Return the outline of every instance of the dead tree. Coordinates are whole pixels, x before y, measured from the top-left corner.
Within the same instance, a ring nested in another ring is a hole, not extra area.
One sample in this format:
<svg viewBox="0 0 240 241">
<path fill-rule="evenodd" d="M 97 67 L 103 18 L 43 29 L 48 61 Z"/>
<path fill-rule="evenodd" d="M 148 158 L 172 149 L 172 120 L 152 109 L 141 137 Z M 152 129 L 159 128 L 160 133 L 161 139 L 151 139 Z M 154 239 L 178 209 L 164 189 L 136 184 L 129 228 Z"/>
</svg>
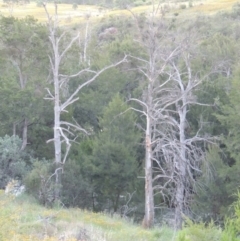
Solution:
<svg viewBox="0 0 240 241">
<path fill-rule="evenodd" d="M 100 70 L 91 70 L 90 67 L 80 69 L 77 73 L 71 74 L 64 74 L 60 73 L 61 66 L 66 55 L 77 41 L 79 41 L 80 33 L 70 39 L 64 47 L 64 41 L 67 34 L 64 30 L 62 33 L 59 29 L 59 22 L 57 10 L 57 6 L 55 3 L 55 15 L 50 16 L 45 3 L 44 8 L 48 19 L 49 39 L 52 50 L 52 54 L 50 57 L 49 55 L 52 76 L 53 80 L 52 81 L 54 86 L 53 93 L 48 89 L 48 96 L 45 98 L 54 101 L 54 136 L 52 140 L 54 142 L 55 158 L 55 181 L 56 185 L 55 194 L 55 200 L 59 199 L 60 192 L 61 178 L 63 167 L 67 159 L 71 144 L 71 140 L 75 138 L 75 132 L 80 131 L 87 134 L 87 131 L 74 121 L 73 123 L 68 122 L 61 120 L 61 114 L 67 111 L 67 108 L 79 99 L 77 96 L 82 89 L 97 79 L 103 72 L 120 64 L 126 61 L 126 56 L 118 62 L 106 66 Z M 78 85 L 76 89 L 65 98 L 65 100 L 61 99 L 61 95 L 71 79 L 77 77 L 82 76 L 84 73 L 89 78 L 84 82 Z M 63 149 L 62 147 L 65 143 L 65 153 L 63 154 Z M 84 49 L 84 53 L 86 54 L 86 49 Z M 83 45 L 87 47 L 87 44 Z"/>
<path fill-rule="evenodd" d="M 189 203 L 191 199 L 191 193 L 194 189 L 196 185 L 196 176 L 200 174 L 202 161 L 204 160 L 204 143 L 213 141 L 212 137 L 205 135 L 202 131 L 203 123 L 199 122 L 199 128 L 195 133 L 187 134 L 187 130 L 189 126 L 187 114 L 191 105 L 198 105 L 209 106 L 209 104 L 200 103 L 197 99 L 196 92 L 202 83 L 208 79 L 210 72 L 203 76 L 193 70 L 192 63 L 196 54 L 196 50 L 193 46 L 195 45 L 194 36 L 191 36 L 192 44 L 189 36 L 175 44 L 179 46 L 178 53 L 168 61 L 165 71 L 166 76 L 170 79 L 169 84 L 167 89 L 162 89 L 165 93 L 160 97 L 161 101 L 159 107 L 159 115 L 158 120 L 154 128 L 156 145 L 154 149 L 156 166 L 154 172 L 154 182 L 160 183 L 154 186 L 154 190 L 161 193 L 164 196 L 170 196 L 173 203 L 173 207 L 175 208 L 174 223 L 176 229 L 182 228 L 183 217 L 189 213 Z M 170 195 L 168 189 L 174 190 Z M 168 104 L 166 109 L 165 106 L 164 102 Z"/>
<path fill-rule="evenodd" d="M 204 158 L 204 151 L 201 144 L 212 139 L 201 134 L 202 124 L 199 122 L 199 129 L 193 136 L 187 136 L 186 131 L 188 123 L 187 114 L 191 105 L 205 105 L 198 102 L 194 94 L 202 82 L 206 80 L 209 74 L 203 77 L 195 73 L 191 65 L 194 58 L 194 52 L 193 47 L 197 41 L 194 42 L 194 35 L 190 38 L 170 31 L 164 22 L 153 14 L 145 19 L 145 25 L 141 30 L 139 26 L 139 37 L 137 41 L 142 48 L 144 53 L 143 56 L 132 56 L 139 72 L 144 78 L 142 97 L 129 99 L 138 103 L 143 109 L 132 108 L 136 111 L 142 114 L 145 118 L 145 156 L 145 216 L 143 222 L 144 227 L 148 228 L 152 226 L 154 222 L 154 195 L 160 193 L 164 200 L 169 199 L 175 209 L 174 220 L 174 225 L 176 229 L 182 228 L 183 217 L 189 207 L 189 198 L 190 192 L 196 184 L 194 176 L 201 171 L 200 169 L 201 163 Z"/>
<path fill-rule="evenodd" d="M 171 58 L 176 55 L 178 51 L 178 47 L 170 51 L 166 51 L 166 43 L 172 40 L 166 35 L 167 26 L 156 18 L 155 15 L 158 9 L 153 9 L 153 14 L 146 19 L 146 25 L 142 30 L 139 26 L 138 19 L 139 18 L 132 13 L 139 31 L 139 37 L 135 40 L 143 50 L 145 57 L 139 56 L 130 56 L 136 61 L 137 69 L 143 76 L 143 90 L 141 98 L 131 98 L 130 100 L 138 103 L 142 108 L 142 110 L 131 108 L 140 113 L 145 117 L 146 123 L 144 128 L 145 132 L 145 162 L 144 166 L 145 172 L 145 215 L 143 221 L 143 225 L 145 228 L 149 228 L 153 226 L 155 213 L 154 208 L 154 199 L 153 176 L 153 162 L 155 159 L 154 147 L 156 144 L 156 136 L 154 130 L 156 123 L 159 119 L 160 111 L 159 105 L 161 96 L 168 88 L 169 83 L 171 80 L 170 75 L 167 79 L 161 78 L 164 74 L 167 65 Z M 165 108 L 173 103 L 165 102 Z"/>
</svg>

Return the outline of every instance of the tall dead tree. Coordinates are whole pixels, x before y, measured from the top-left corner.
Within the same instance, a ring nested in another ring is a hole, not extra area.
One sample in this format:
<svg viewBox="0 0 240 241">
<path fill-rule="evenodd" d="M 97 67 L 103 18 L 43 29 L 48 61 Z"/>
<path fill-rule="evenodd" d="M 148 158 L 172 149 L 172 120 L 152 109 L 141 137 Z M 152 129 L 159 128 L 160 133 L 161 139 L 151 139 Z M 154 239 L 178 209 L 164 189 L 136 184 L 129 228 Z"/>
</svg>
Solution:
<svg viewBox="0 0 240 241">
<path fill-rule="evenodd" d="M 199 86 L 207 79 L 208 75 L 200 76 L 199 73 L 195 73 L 192 67 L 192 60 L 194 56 L 189 43 L 189 39 L 185 39 L 180 45 L 179 53 L 169 61 L 167 67 L 167 74 L 171 80 L 168 91 L 165 94 L 164 99 L 172 104 L 166 109 L 161 107 L 161 114 L 160 121 L 156 129 L 157 141 L 157 145 L 155 149 L 156 153 L 156 174 L 153 180 L 162 183 L 154 187 L 164 195 L 169 195 L 169 189 L 173 190 L 170 195 L 175 209 L 174 224 L 177 229 L 182 228 L 183 217 L 188 214 L 190 198 L 196 184 L 195 176 L 199 175 L 201 171 L 200 167 L 204 158 L 204 154 L 203 143 L 211 141 L 211 138 L 201 133 L 202 127 L 201 119 L 199 122 L 199 129 L 194 133 L 188 133 L 189 126 L 187 114 L 191 105 L 208 105 L 199 102 L 195 94 Z"/>
<path fill-rule="evenodd" d="M 59 28 L 59 22 L 57 10 L 57 6 L 55 3 L 55 14 L 51 17 L 48 11 L 45 3 L 44 7 L 48 20 L 49 38 L 52 49 L 52 55 L 49 56 L 54 88 L 53 93 L 48 89 L 48 97 L 45 98 L 54 101 L 54 138 L 53 138 L 55 154 L 55 181 L 56 185 L 54 197 L 56 201 L 59 199 L 60 193 L 61 177 L 64 165 L 67 159 L 71 144 L 71 140 L 75 138 L 75 132 L 80 131 L 87 134 L 87 131 L 74 121 L 73 123 L 68 122 L 61 120 L 61 114 L 67 111 L 67 108 L 79 99 L 77 96 L 82 89 L 90 84 L 98 78 L 103 72 L 120 64 L 126 61 L 126 56 L 118 62 L 107 66 L 99 70 L 91 70 L 90 66 L 81 69 L 76 73 L 70 75 L 60 73 L 62 64 L 66 55 L 77 41 L 79 41 L 80 33 L 68 40 L 66 45 L 64 46 L 65 41 L 64 41 L 67 34 L 65 31 L 61 32 Z M 84 75 L 83 74 L 87 75 L 87 80 L 77 86 L 77 87 L 72 93 L 68 93 L 66 98 L 62 100 L 61 95 L 71 79 Z M 65 145 L 65 153 L 63 153 L 63 142 Z M 86 54 L 86 49 L 84 49 L 84 53 Z M 86 42 L 84 46 L 87 46 Z"/>
<path fill-rule="evenodd" d="M 148 228 L 152 226 L 154 222 L 154 195 L 160 193 L 163 199 L 171 203 L 171 208 L 175 209 L 174 218 L 174 225 L 176 229 L 182 228 L 183 216 L 187 214 L 187 210 L 189 207 L 190 194 L 196 184 L 194 176 L 200 172 L 201 163 L 204 157 L 204 151 L 202 143 L 210 141 L 209 137 L 201 135 L 202 123 L 199 122 L 199 130 L 194 134 L 187 134 L 187 129 L 188 125 L 187 114 L 191 105 L 205 105 L 199 102 L 194 94 L 197 89 L 209 74 L 203 77 L 198 72 L 194 72 L 192 65 L 195 55 L 193 48 L 197 42 L 193 36 L 186 36 L 173 32 L 168 29 L 168 24 L 162 19 L 158 18 L 153 14 L 145 19 L 145 27 L 139 30 L 139 37 L 137 41 L 145 52 L 143 56 L 132 56 L 139 71 L 142 75 L 144 80 L 143 89 L 141 98 L 131 98 L 131 100 L 136 102 L 142 106 L 142 109 L 132 108 L 143 114 L 146 119 L 144 128 L 145 132 L 145 215 L 143 222 L 144 226 Z"/>
<path fill-rule="evenodd" d="M 167 86 L 171 79 L 170 77 L 165 79 L 161 77 L 164 73 L 167 64 L 170 60 L 178 51 L 178 47 L 170 52 L 166 52 L 166 43 L 172 40 L 166 34 L 167 26 L 160 21 L 155 16 L 158 10 L 153 7 L 153 14 L 146 19 L 146 25 L 142 30 L 139 26 L 138 17 L 133 14 L 135 20 L 136 20 L 139 31 L 139 37 L 135 40 L 143 50 L 145 56 L 131 56 L 137 63 L 137 69 L 143 76 L 143 83 L 144 89 L 141 98 L 131 98 L 130 100 L 138 103 L 144 109 L 140 110 L 133 107 L 135 111 L 142 113 L 145 117 L 146 123 L 144 128 L 145 132 L 145 162 L 144 166 L 145 172 L 145 215 L 143 221 L 143 225 L 145 228 L 149 228 L 153 226 L 155 213 L 154 208 L 154 199 L 153 176 L 153 164 L 155 157 L 156 134 L 154 130 L 156 123 L 159 119 L 160 112 L 159 104 L 162 93 L 168 88 Z M 164 102 L 166 104 L 165 108 L 172 103 Z"/>
</svg>

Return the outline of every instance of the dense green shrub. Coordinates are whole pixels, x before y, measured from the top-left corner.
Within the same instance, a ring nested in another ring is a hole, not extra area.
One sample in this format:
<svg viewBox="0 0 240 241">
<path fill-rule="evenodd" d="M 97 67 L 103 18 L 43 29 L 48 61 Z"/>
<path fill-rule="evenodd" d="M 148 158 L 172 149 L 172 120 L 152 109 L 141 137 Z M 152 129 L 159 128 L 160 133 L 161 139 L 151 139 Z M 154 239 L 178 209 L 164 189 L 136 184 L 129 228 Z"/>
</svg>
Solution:
<svg viewBox="0 0 240 241">
<path fill-rule="evenodd" d="M 30 156 L 25 152 L 21 150 L 21 148 L 22 140 L 17 136 L 11 136 L 11 137 L 7 135 L 4 138 L 0 137 L 0 187 L 1 189 L 5 188 L 8 182 L 12 179 L 17 179 L 21 180 L 29 169 L 31 165 Z"/>
<path fill-rule="evenodd" d="M 78 4 L 77 3 L 73 3 L 72 7 L 75 11 L 78 7 Z"/>
<path fill-rule="evenodd" d="M 222 149 L 215 147 L 210 147 L 206 156 L 208 163 L 209 164 L 202 167 L 202 174 L 199 178 L 200 185 L 196 188 L 196 194 L 192 203 L 191 207 L 194 213 L 194 219 L 200 221 L 209 222 L 212 220 L 216 221 L 219 224 L 223 225 L 225 216 L 230 214 L 229 206 L 236 200 L 236 196 L 233 194 L 237 192 L 237 187 L 239 172 L 239 165 L 227 162 L 231 160 L 228 156 L 228 152 L 223 153 Z"/>
<path fill-rule="evenodd" d="M 91 209 L 92 207 L 92 198 L 93 192 L 91 184 L 89 180 L 85 177 L 83 172 L 85 170 L 82 165 L 78 162 L 74 160 L 69 160 L 66 163 L 64 167 L 64 172 L 62 180 L 62 191 L 61 200 L 64 204 L 65 206 L 70 207 L 68 206 L 79 207 L 85 209 Z"/>
<path fill-rule="evenodd" d="M 35 160 L 34 165 L 33 163 L 33 168 L 29 174 L 25 177 L 24 182 L 24 183 L 26 187 L 26 191 L 35 197 L 41 204 L 46 205 L 52 205 L 54 200 L 54 185 L 55 187 L 54 179 L 55 175 L 54 174 L 54 165 L 50 162 L 46 160 L 40 160 L 42 161 Z"/>
</svg>

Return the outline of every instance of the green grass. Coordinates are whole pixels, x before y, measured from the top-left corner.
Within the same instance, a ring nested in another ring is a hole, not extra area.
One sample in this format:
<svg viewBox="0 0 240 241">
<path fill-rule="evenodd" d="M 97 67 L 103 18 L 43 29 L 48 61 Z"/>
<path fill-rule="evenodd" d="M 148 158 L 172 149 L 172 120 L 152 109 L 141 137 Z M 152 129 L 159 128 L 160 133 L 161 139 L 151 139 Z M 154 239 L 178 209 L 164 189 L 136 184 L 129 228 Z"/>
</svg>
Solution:
<svg viewBox="0 0 240 241">
<path fill-rule="evenodd" d="M 78 209 L 68 209 L 60 208 L 48 209 L 39 205 L 31 198 L 25 195 L 17 198 L 10 197 L 1 192 L 0 195 L 0 241 L 11 241 L 15 240 L 20 241 L 41 241 L 39 240 L 51 241 L 59 240 L 62 236 L 63 240 L 73 241 L 78 239 L 84 241 L 86 240 L 93 241 L 168 241 L 173 240 L 174 233 L 171 229 L 165 228 L 157 228 L 149 230 L 145 230 L 140 226 L 132 223 L 132 222 L 124 220 L 117 216 L 110 217 L 109 215 L 101 213 L 94 213 Z"/>
</svg>

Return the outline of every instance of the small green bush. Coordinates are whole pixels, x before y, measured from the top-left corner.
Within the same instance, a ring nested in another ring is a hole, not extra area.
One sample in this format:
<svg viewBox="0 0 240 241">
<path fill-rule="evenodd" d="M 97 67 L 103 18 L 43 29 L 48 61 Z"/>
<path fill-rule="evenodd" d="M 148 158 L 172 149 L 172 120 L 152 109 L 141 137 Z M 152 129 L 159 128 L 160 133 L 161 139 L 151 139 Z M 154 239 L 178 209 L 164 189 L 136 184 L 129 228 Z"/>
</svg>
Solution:
<svg viewBox="0 0 240 241">
<path fill-rule="evenodd" d="M 180 4 L 180 9 L 186 9 L 187 6 L 184 4 Z"/>
<path fill-rule="evenodd" d="M 222 234 L 221 241 L 240 241 L 239 232 L 240 234 L 240 192 L 238 192 L 237 197 L 238 195 L 238 199 L 233 205 L 234 210 L 235 214 L 232 218 L 228 218 L 225 222 L 225 228 Z"/>
<path fill-rule="evenodd" d="M 36 2 L 36 6 L 39 7 L 43 7 L 43 1 L 39 0 Z"/>
<path fill-rule="evenodd" d="M 30 169 L 31 163 L 30 157 L 25 151 L 21 150 L 22 140 L 17 136 L 9 136 L 7 135 L 2 138 L 1 136 L 0 139 L 0 187 L 1 189 L 5 188 L 7 184 L 11 179 L 15 179 L 22 180 L 22 179 L 26 174 L 29 169 Z"/>
<path fill-rule="evenodd" d="M 92 204 L 93 200 L 92 198 L 93 192 L 90 181 L 84 179 L 86 179 L 83 175 L 83 167 L 76 161 L 72 160 L 68 160 L 65 165 L 64 168 L 64 173 L 62 179 L 62 191 L 61 200 L 64 204 L 64 205 L 68 207 L 70 206 L 77 207 L 75 206 L 85 209 L 92 208 Z"/>
<path fill-rule="evenodd" d="M 204 223 L 203 222 L 199 223 L 195 223 L 189 220 L 186 221 L 186 226 L 182 229 L 184 230 L 179 231 L 177 238 L 177 241 L 220 241 L 221 235 L 221 229 L 214 225 L 214 223 L 212 222 L 207 225 Z"/>
<path fill-rule="evenodd" d="M 54 167 L 52 163 L 48 161 L 44 160 L 40 161 L 36 160 L 33 165 L 33 168 L 31 172 L 25 177 L 24 182 L 26 189 L 26 191 L 37 199 L 41 204 L 46 205 L 51 205 L 53 204 L 54 188 L 55 183 L 54 182 L 54 175 L 51 173 L 54 173 Z"/>
<path fill-rule="evenodd" d="M 76 3 L 75 2 L 72 6 L 72 7 L 75 11 L 78 7 L 78 4 Z"/>
</svg>

